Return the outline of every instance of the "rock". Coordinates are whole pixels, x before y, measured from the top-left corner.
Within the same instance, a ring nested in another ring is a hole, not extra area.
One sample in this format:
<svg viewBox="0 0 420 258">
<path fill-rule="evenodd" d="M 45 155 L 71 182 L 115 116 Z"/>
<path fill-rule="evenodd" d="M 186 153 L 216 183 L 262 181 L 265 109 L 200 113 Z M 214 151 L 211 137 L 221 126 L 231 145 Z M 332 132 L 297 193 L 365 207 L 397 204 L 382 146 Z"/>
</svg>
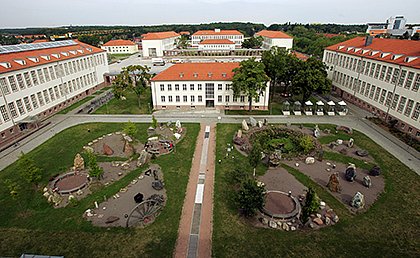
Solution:
<svg viewBox="0 0 420 258">
<path fill-rule="evenodd" d="M 280 221 L 278 221 L 277 224 L 280 229 L 282 228 L 282 224 L 284 224 Z"/>
<path fill-rule="evenodd" d="M 332 220 L 333 220 L 334 223 L 338 223 L 339 219 L 340 218 L 336 215 L 335 215 Z"/>
<path fill-rule="evenodd" d="M 359 209 L 363 208 L 365 204 L 364 195 L 362 193 L 358 192 L 353 196 L 353 197 L 351 201 L 351 206 L 357 209 Z"/>
<path fill-rule="evenodd" d="M 177 133 L 174 133 L 174 136 L 176 140 L 179 140 L 181 138 L 181 134 Z"/>
<path fill-rule="evenodd" d="M 348 147 L 351 148 L 353 147 L 354 143 L 354 139 L 352 138 L 350 138 L 347 144 Z"/>
<path fill-rule="evenodd" d="M 340 186 L 338 173 L 334 173 L 330 175 L 328 184 L 327 185 L 328 189 L 332 192 L 341 192 L 341 186 Z"/>
<path fill-rule="evenodd" d="M 248 119 L 250 120 L 250 124 L 252 127 L 256 127 L 257 125 L 257 120 L 255 118 L 251 117 Z"/>
<path fill-rule="evenodd" d="M 320 207 L 321 209 L 325 209 L 326 205 L 327 204 L 323 201 L 320 201 Z"/>
<path fill-rule="evenodd" d="M 49 195 L 47 200 L 50 204 L 53 200 L 53 195 Z"/>
<path fill-rule="evenodd" d="M 305 163 L 308 164 L 314 164 L 315 162 L 315 158 L 313 157 L 308 157 L 305 159 Z"/>
<path fill-rule="evenodd" d="M 343 144 L 343 140 L 342 139 L 338 139 L 337 138 L 336 143 L 339 145 Z"/>
<path fill-rule="evenodd" d="M 157 141 L 160 139 L 156 136 L 148 138 L 148 141 Z"/>
<path fill-rule="evenodd" d="M 317 218 L 322 218 L 322 215 L 318 213 L 316 215 Z"/>
<path fill-rule="evenodd" d="M 287 223 L 283 223 L 282 228 L 283 230 L 288 231 L 290 230 L 289 225 Z"/>
<path fill-rule="evenodd" d="M 355 180 L 356 176 L 356 169 L 354 164 L 349 164 L 349 165 L 346 170 L 345 173 L 345 179 L 350 182 L 353 182 Z"/>
<path fill-rule="evenodd" d="M 129 142 L 129 143 L 133 142 L 133 139 L 129 136 L 127 135 L 123 137 L 125 141 Z"/>
<path fill-rule="evenodd" d="M 298 167 L 299 167 L 299 163 L 295 163 L 295 166 Z"/>
<path fill-rule="evenodd" d="M 259 128 L 263 127 L 263 121 L 258 121 L 258 126 Z"/>
<path fill-rule="evenodd" d="M 75 170 L 79 171 L 84 169 L 85 168 L 84 164 L 84 160 L 82 156 L 78 153 L 77 153 L 74 159 L 74 166 Z"/>
<path fill-rule="evenodd" d="M 137 162 L 136 166 L 139 167 L 145 164 L 149 161 L 151 156 L 146 150 L 142 150 L 140 153 L 140 155 L 137 161 Z"/>
<path fill-rule="evenodd" d="M 75 200 L 76 199 L 74 195 L 69 195 L 68 197 L 68 201 Z"/>
<path fill-rule="evenodd" d="M 358 150 L 357 149 L 356 154 L 361 157 L 365 157 L 369 155 L 369 152 L 366 150 Z"/>
<path fill-rule="evenodd" d="M 93 143 L 91 142 L 89 142 L 88 145 L 89 146 L 93 145 Z"/>
<path fill-rule="evenodd" d="M 93 153 L 94 151 L 94 149 L 93 148 L 88 146 L 84 146 L 83 148 L 86 152 Z"/>
<path fill-rule="evenodd" d="M 269 222 L 269 227 L 276 229 L 277 227 L 277 223 L 275 221 L 271 220 Z"/>
<path fill-rule="evenodd" d="M 331 223 L 331 219 L 329 217 L 325 217 L 325 225 L 330 225 Z"/>
<path fill-rule="evenodd" d="M 268 223 L 268 219 L 264 218 L 263 219 L 262 217 L 261 222 L 263 225 L 267 225 Z"/>
<path fill-rule="evenodd" d="M 134 149 L 128 140 L 126 140 L 124 144 L 123 151 L 125 155 L 129 157 L 133 155 L 134 153 Z"/>
<path fill-rule="evenodd" d="M 324 224 L 322 220 L 323 219 L 316 217 L 318 218 L 314 218 L 313 221 L 315 224 L 319 225 L 323 225 Z"/>
<path fill-rule="evenodd" d="M 91 142 L 96 143 L 98 142 L 98 139 L 96 139 Z"/>
<path fill-rule="evenodd" d="M 114 133 L 117 135 L 120 135 L 121 133 L 122 132 L 118 131 Z M 108 136 L 112 135 L 112 133 L 107 135 L 110 135 Z"/>
<path fill-rule="evenodd" d="M 319 138 L 320 134 L 320 131 L 318 125 L 315 125 L 314 132 L 314 136 L 315 138 Z"/>
<path fill-rule="evenodd" d="M 381 170 L 379 166 L 375 166 L 369 171 L 369 175 L 374 176 L 379 176 L 381 174 Z"/>
<path fill-rule="evenodd" d="M 236 135 L 237 138 L 241 138 L 242 136 L 242 131 L 243 130 L 239 129 Z"/>
<path fill-rule="evenodd" d="M 295 226 L 291 226 L 290 229 L 292 231 L 296 231 L 296 227 Z"/>
<path fill-rule="evenodd" d="M 372 184 L 371 179 L 368 175 L 364 177 L 363 180 L 363 185 L 369 188 L 370 188 Z"/>
<path fill-rule="evenodd" d="M 114 152 L 111 147 L 104 143 L 103 144 L 103 154 L 107 155 L 110 156 L 108 155 L 113 155 Z"/>
<path fill-rule="evenodd" d="M 50 193 L 48 192 L 44 192 L 43 196 L 47 198 L 48 199 L 50 197 Z"/>
<path fill-rule="evenodd" d="M 181 128 L 182 127 L 181 124 L 180 120 L 177 120 L 175 124 L 175 125 L 177 128 Z"/>
<path fill-rule="evenodd" d="M 115 216 L 109 216 L 105 221 L 106 224 L 109 224 L 117 221 L 121 218 Z"/>
<path fill-rule="evenodd" d="M 309 225 L 309 227 L 313 229 L 315 227 L 314 223 L 311 222 L 307 225 Z"/>
<path fill-rule="evenodd" d="M 83 191 L 79 189 L 76 193 L 76 195 L 80 195 L 79 196 L 83 194 Z"/>
<path fill-rule="evenodd" d="M 331 163 L 330 162 L 326 162 L 327 167 L 328 166 L 331 166 Z"/>
<path fill-rule="evenodd" d="M 48 191 L 48 188 L 46 187 L 44 187 L 43 190 L 44 193 Z"/>
<path fill-rule="evenodd" d="M 332 170 L 330 168 L 326 168 L 326 171 L 329 172 Z"/>
<path fill-rule="evenodd" d="M 249 127 L 245 119 L 244 121 L 243 119 L 242 124 L 242 130 L 244 131 L 248 131 L 249 129 Z"/>
<path fill-rule="evenodd" d="M 287 222 L 287 225 L 291 226 L 293 224 L 290 222 L 291 221 Z"/>
</svg>

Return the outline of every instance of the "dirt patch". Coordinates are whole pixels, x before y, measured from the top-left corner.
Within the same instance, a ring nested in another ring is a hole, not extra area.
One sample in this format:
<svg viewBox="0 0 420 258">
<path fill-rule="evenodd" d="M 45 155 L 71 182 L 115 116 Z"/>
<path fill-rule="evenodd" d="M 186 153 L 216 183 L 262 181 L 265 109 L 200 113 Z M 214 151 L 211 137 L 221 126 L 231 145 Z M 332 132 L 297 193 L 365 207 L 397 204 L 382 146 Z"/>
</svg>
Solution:
<svg viewBox="0 0 420 258">
<path fill-rule="evenodd" d="M 329 147 L 329 144 L 324 144 L 323 147 L 324 150 L 342 154 L 352 158 L 362 160 L 364 161 L 373 163 L 375 161 L 374 160 L 370 155 L 363 157 L 356 154 L 356 151 L 362 149 L 355 145 L 351 148 L 347 146 L 347 142 L 349 141 L 343 141 L 343 144 L 341 144 L 332 148 Z"/>
<path fill-rule="evenodd" d="M 105 135 L 102 136 L 97 139 L 94 140 L 88 144 L 89 146 L 93 148 L 95 154 L 100 155 L 104 155 L 112 157 L 124 157 L 128 158 L 128 156 L 124 151 L 124 146 L 125 142 L 124 138 L 124 134 L 118 132 L 116 133 L 112 133 Z M 140 152 L 143 148 L 144 144 L 137 142 L 132 142 L 129 144 L 133 145 L 135 153 L 140 153 Z M 108 146 L 112 151 L 114 153 L 110 154 L 106 154 L 104 150 L 104 144 Z"/>
</svg>

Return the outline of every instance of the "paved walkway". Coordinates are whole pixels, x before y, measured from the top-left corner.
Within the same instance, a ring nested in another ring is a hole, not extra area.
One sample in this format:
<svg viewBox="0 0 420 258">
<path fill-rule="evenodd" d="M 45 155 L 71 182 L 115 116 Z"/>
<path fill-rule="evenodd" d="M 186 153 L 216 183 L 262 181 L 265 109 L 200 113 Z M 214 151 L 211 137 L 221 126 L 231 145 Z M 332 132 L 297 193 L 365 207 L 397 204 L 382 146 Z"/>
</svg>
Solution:
<svg viewBox="0 0 420 258">
<path fill-rule="evenodd" d="M 214 177 L 215 143 L 215 126 L 202 123 L 200 132 L 198 136 L 189 179 L 186 192 L 178 233 L 178 237 L 176 247 L 174 253 L 174 257 L 185 258 L 185 257 L 192 258 L 198 257 L 211 258 L 212 225 Z"/>
</svg>

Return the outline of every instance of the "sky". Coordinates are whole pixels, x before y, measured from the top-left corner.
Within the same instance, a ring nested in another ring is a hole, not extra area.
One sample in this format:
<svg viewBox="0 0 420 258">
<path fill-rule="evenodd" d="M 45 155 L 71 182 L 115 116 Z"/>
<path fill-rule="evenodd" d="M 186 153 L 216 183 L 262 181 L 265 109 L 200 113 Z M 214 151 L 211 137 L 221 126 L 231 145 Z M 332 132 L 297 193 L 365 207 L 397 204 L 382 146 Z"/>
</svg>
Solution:
<svg viewBox="0 0 420 258">
<path fill-rule="evenodd" d="M 351 1 L 313 0 L 39 0 L 0 0 L 0 28 L 32 27 L 49 27 L 75 25 L 142 25 L 165 24 L 193 24 L 215 22 L 231 22 L 236 21 L 262 23 L 266 25 L 289 22 L 308 23 L 364 24 L 368 22 L 385 22 L 390 16 L 403 15 L 407 18 L 409 24 L 420 23 L 420 0 L 355 0 Z"/>
</svg>

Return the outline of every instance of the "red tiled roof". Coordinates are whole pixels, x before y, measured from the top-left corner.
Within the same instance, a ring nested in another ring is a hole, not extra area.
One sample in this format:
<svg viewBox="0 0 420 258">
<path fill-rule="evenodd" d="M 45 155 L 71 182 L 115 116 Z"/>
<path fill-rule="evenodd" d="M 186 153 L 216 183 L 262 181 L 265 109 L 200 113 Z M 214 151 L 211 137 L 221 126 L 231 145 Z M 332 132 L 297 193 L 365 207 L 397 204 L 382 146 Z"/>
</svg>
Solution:
<svg viewBox="0 0 420 258">
<path fill-rule="evenodd" d="M 218 32 L 214 30 L 199 30 L 193 34 L 193 36 L 204 35 L 243 35 L 242 33 L 237 30 L 220 30 L 220 32 Z"/>
<path fill-rule="evenodd" d="M 228 81 L 232 80 L 234 74 L 233 69 L 239 67 L 239 62 L 221 63 L 215 63 L 184 63 L 176 64 L 172 66 L 155 76 L 151 81 Z"/>
<path fill-rule="evenodd" d="M 357 37 L 328 47 L 325 49 L 332 51 L 349 54 L 350 55 L 361 56 L 368 59 L 372 59 L 404 66 L 413 67 L 419 69 L 420 67 L 420 41 L 392 39 L 374 38 L 371 44 L 365 47 L 365 37 Z M 405 59 L 411 56 L 410 61 Z M 386 54 L 382 57 L 382 53 Z"/>
<path fill-rule="evenodd" d="M 266 30 L 262 30 L 262 31 L 255 33 L 259 36 L 261 36 L 269 38 L 292 38 L 292 37 L 285 33 L 281 31 L 274 31 Z"/>
<path fill-rule="evenodd" d="M 319 33 L 322 35 L 328 38 L 332 38 L 337 36 L 341 36 L 341 34 L 329 33 Z"/>
<path fill-rule="evenodd" d="M 369 29 L 369 34 L 373 35 L 378 34 L 383 34 L 387 33 L 387 29 L 371 29 L 370 31 Z"/>
<path fill-rule="evenodd" d="M 10 68 L 6 68 L 0 64 L 0 74 L 9 72 L 28 68 L 46 64 L 50 63 L 54 63 L 58 61 L 71 59 L 74 58 L 102 52 L 105 52 L 105 50 L 80 42 L 76 40 L 72 40 L 77 43 L 77 45 L 58 47 L 43 49 L 26 51 L 11 53 L 0 54 L 0 63 L 9 63 L 11 67 Z M 39 62 L 33 62 L 28 58 L 37 57 Z M 23 60 L 27 63 L 23 65 L 16 62 L 15 60 Z M 50 56 L 50 60 L 46 60 L 40 56 Z M 59 58 L 52 56 L 52 54 L 60 54 Z M 68 56 L 61 54 L 61 52 L 67 52 Z M 81 50 L 84 52 L 82 53 L 76 50 Z M 75 54 L 70 53 L 70 51 L 74 51 Z M 92 49 L 91 53 L 88 48 Z"/>
<path fill-rule="evenodd" d="M 135 43 L 129 40 L 126 40 L 118 39 L 116 40 L 111 40 L 107 42 L 104 44 L 102 45 L 105 46 L 127 46 L 136 45 Z"/>
<path fill-rule="evenodd" d="M 306 54 L 295 51 L 291 51 L 293 52 L 291 53 L 299 59 L 303 61 L 306 61 L 309 57 L 309 55 L 306 55 Z"/>
<path fill-rule="evenodd" d="M 154 40 L 170 38 L 179 36 L 181 35 L 173 31 L 168 31 L 166 32 L 150 32 L 142 35 L 142 40 Z"/>
<path fill-rule="evenodd" d="M 182 31 L 178 33 L 181 35 L 190 35 L 190 32 L 188 31 Z"/>
<path fill-rule="evenodd" d="M 235 44 L 235 43 L 227 39 L 206 39 L 202 41 L 198 44 Z"/>
</svg>

